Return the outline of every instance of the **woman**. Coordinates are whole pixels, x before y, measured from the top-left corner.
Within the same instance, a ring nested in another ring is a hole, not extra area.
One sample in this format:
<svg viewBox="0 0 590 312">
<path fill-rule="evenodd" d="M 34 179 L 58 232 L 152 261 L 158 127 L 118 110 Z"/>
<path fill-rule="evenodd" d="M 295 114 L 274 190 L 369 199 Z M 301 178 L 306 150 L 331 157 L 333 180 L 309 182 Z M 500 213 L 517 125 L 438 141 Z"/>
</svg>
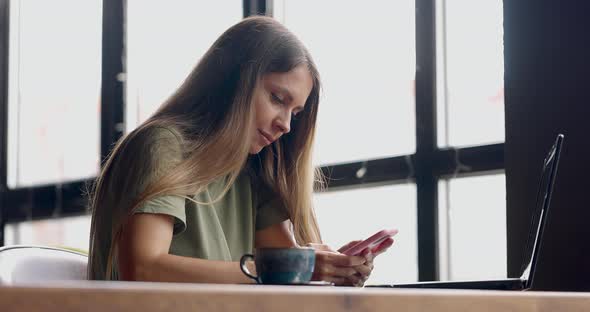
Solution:
<svg viewBox="0 0 590 312">
<path fill-rule="evenodd" d="M 104 165 L 91 193 L 92 224 L 90 242 L 89 279 L 106 279 L 223 283 L 246 283 L 251 281 L 240 271 L 237 259 L 257 247 L 295 247 L 306 245 L 316 248 L 316 266 L 313 279 L 332 282 L 338 285 L 362 285 L 372 270 L 372 255 L 350 257 L 331 250 L 322 244 L 312 205 L 313 186 L 319 176 L 313 169 L 311 151 L 318 108 L 320 84 L 319 76 L 311 57 L 300 41 L 283 26 L 271 18 L 252 17 L 243 20 L 229 29 L 215 42 L 176 92 L 147 120 L 117 143 Z"/>
</svg>

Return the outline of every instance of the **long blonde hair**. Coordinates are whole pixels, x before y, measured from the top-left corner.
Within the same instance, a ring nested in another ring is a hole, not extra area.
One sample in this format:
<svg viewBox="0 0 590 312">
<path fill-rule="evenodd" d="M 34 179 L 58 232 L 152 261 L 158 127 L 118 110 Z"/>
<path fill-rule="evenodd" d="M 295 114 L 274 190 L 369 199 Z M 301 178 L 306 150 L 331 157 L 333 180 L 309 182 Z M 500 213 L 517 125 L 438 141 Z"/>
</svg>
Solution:
<svg viewBox="0 0 590 312">
<path fill-rule="evenodd" d="M 298 244 L 319 243 L 321 239 L 312 204 L 313 188 L 322 185 L 321 173 L 312 167 L 312 146 L 319 101 L 320 81 L 317 69 L 308 51 L 298 39 L 280 23 L 268 17 L 251 17 L 243 20 L 230 28 L 218 38 L 176 92 L 149 118 L 136 129 L 118 141 L 106 160 L 89 193 L 89 207 L 92 212 L 88 274 L 89 279 L 110 279 L 117 256 L 117 246 L 122 229 L 134 211 L 147 201 L 156 197 L 166 195 L 178 195 L 192 200 L 192 196 L 206 189 L 207 185 L 219 178 L 226 177 L 226 185 L 220 197 L 229 189 L 246 165 L 253 168 L 257 182 L 270 188 L 282 201 L 289 213 L 293 226 L 295 238 Z M 255 156 L 257 161 L 248 161 L 251 132 L 250 126 L 254 117 L 253 92 L 263 75 L 273 72 L 287 72 L 299 65 L 306 65 L 312 77 L 313 87 L 303 110 L 297 120 L 292 121 L 291 131 Z M 122 188 L 116 187 L 117 183 L 130 183 L 117 177 L 117 171 L 126 168 L 125 163 L 131 161 L 136 148 L 133 144 L 135 138 L 144 134 L 157 127 L 172 129 L 178 134 L 183 157 L 181 161 L 145 187 L 141 193 L 131 201 L 123 201 Z M 108 255 L 99 254 L 103 250 L 108 249 Z M 111 228 L 110 233 L 99 232 Z M 113 207 L 104 207 L 110 202 Z"/>
</svg>

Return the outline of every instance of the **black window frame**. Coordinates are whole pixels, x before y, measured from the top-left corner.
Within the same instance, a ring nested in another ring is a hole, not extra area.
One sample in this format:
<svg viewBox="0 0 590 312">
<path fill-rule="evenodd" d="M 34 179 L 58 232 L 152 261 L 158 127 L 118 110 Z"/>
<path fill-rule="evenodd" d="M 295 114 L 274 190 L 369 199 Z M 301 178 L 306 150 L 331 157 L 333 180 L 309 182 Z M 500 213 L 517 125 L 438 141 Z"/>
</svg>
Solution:
<svg viewBox="0 0 590 312">
<path fill-rule="evenodd" d="M 504 170 L 504 143 L 461 148 L 441 148 L 437 147 L 436 62 L 436 28 L 435 0 L 415 0 L 416 6 L 416 139 L 416 151 L 412 154 L 346 163 L 320 167 L 329 178 L 327 192 L 356 188 L 373 187 L 377 185 L 415 183 L 417 191 L 418 271 L 420 281 L 437 280 L 439 276 L 437 235 L 438 237 L 438 180 L 451 177 L 493 174 Z M 4 246 L 4 225 L 8 222 L 18 222 L 57 217 L 81 215 L 87 213 L 86 201 L 83 192 L 92 180 L 74 181 L 66 183 L 11 189 L 7 188 L 7 132 L 8 88 L 9 0 L 0 0 L 0 74 L 3 82 L 0 86 L 0 125 L 2 129 L 0 137 L 0 246 Z M 103 0 L 101 103 L 101 163 L 105 159 L 113 145 L 124 133 L 124 77 L 125 69 L 124 24 L 125 0 Z M 244 17 L 252 15 L 272 15 L 273 0 L 243 0 Z"/>
</svg>

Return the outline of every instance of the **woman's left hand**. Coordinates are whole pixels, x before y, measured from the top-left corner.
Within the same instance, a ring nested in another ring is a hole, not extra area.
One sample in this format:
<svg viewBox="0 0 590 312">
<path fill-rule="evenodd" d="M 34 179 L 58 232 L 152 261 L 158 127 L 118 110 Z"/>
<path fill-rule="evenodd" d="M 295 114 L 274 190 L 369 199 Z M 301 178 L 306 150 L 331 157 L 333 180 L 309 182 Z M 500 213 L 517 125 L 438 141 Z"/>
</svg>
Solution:
<svg viewBox="0 0 590 312">
<path fill-rule="evenodd" d="M 364 284 L 368 279 L 374 268 L 373 259 L 378 255 L 386 251 L 392 245 L 394 241 L 392 238 L 388 238 L 381 243 L 375 248 L 371 249 L 365 249 L 361 254 L 361 256 L 365 257 L 366 261 L 364 264 L 354 267 L 357 271 L 357 277 L 356 281 L 349 281 L 352 286 L 360 287 L 364 286 Z M 360 242 L 361 241 L 352 241 L 338 249 L 339 252 L 345 249 L 350 246 Z"/>
</svg>

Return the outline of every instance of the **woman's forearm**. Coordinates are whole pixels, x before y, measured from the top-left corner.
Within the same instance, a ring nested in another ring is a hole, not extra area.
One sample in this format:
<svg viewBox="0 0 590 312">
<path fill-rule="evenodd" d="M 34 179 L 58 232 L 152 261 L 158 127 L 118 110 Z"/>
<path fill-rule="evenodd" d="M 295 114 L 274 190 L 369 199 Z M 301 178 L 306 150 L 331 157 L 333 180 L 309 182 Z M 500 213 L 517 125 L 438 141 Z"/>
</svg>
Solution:
<svg viewBox="0 0 590 312">
<path fill-rule="evenodd" d="M 148 263 L 137 265 L 134 271 L 134 275 L 128 279 L 139 281 L 176 282 L 205 283 L 229 283 L 240 284 L 253 282 L 250 278 L 246 277 L 240 269 L 239 262 L 235 262 L 208 260 L 174 255 L 169 254 L 165 254 Z M 252 261 L 246 263 L 250 272 L 255 273 L 255 267 Z"/>
</svg>

